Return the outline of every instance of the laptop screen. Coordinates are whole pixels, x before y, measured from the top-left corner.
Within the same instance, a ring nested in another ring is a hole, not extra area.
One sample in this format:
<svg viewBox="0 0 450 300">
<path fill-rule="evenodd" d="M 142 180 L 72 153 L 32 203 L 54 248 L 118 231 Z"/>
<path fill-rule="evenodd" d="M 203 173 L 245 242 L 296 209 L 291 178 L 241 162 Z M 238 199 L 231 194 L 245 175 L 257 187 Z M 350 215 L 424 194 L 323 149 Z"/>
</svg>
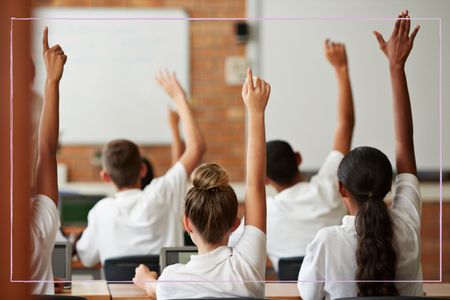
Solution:
<svg viewBox="0 0 450 300">
<path fill-rule="evenodd" d="M 161 265 L 161 270 L 162 270 L 167 266 L 174 264 L 180 263 L 185 264 L 189 262 L 191 258 L 192 255 L 196 255 L 198 252 L 197 247 L 193 246 L 188 246 L 186 247 L 166 247 L 161 249 L 161 255 L 160 259 Z"/>
</svg>

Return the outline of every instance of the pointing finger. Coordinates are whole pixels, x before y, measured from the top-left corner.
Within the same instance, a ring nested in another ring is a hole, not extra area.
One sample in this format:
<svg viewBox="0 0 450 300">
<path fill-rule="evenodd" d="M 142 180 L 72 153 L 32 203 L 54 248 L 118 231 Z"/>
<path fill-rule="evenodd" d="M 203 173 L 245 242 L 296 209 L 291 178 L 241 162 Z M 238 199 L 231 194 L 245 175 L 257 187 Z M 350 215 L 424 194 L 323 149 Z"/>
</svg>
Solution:
<svg viewBox="0 0 450 300">
<path fill-rule="evenodd" d="M 44 52 L 49 49 L 48 38 L 48 27 L 46 26 L 43 33 L 43 50 Z"/>
</svg>

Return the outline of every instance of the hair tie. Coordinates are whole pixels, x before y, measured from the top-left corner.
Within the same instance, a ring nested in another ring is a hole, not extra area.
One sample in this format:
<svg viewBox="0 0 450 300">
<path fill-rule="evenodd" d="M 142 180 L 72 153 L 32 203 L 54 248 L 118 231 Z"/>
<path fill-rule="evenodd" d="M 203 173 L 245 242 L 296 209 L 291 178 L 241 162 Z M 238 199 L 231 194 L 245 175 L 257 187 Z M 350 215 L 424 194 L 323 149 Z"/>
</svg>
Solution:
<svg viewBox="0 0 450 300">
<path fill-rule="evenodd" d="M 222 189 L 221 187 L 217 186 L 210 186 L 208 187 L 193 187 L 196 189 L 202 191 L 207 191 L 211 190 L 216 191 L 221 191 Z"/>
</svg>

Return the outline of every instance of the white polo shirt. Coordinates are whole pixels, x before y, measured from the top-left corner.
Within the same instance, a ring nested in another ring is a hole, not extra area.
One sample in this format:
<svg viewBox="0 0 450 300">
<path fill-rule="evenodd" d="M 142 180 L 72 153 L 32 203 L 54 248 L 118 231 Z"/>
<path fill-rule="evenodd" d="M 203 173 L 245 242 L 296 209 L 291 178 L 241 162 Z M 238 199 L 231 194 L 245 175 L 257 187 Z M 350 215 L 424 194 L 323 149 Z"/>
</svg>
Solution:
<svg viewBox="0 0 450 300">
<path fill-rule="evenodd" d="M 44 282 L 33 283 L 32 292 L 34 294 L 54 294 L 54 281 L 52 269 L 52 256 L 56 235 L 60 225 L 59 217 L 57 208 L 54 202 L 48 197 L 44 195 L 37 195 L 32 199 L 31 206 L 31 255 L 31 280 L 40 281 L 48 281 Z"/>
<path fill-rule="evenodd" d="M 187 173 L 182 163 L 178 162 L 163 176 L 155 179 L 143 190 L 137 189 L 132 189 L 116 193 L 114 197 L 108 197 L 98 202 L 90 211 L 88 217 L 88 226 L 76 246 L 78 255 L 84 266 L 92 266 L 100 262 L 103 264 L 106 259 L 121 256 L 159 254 L 161 247 L 178 246 L 183 246 L 183 235 L 182 218 L 187 185 Z"/>
<path fill-rule="evenodd" d="M 241 237 L 235 247 L 221 246 L 206 254 L 191 256 L 191 260 L 186 264 L 177 264 L 166 267 L 159 278 L 157 283 L 156 292 L 158 300 L 165 299 L 197 298 L 210 297 L 264 297 L 264 287 L 266 259 L 266 236 L 261 230 L 247 224 Z"/>
<path fill-rule="evenodd" d="M 349 281 L 355 280 L 355 273 L 357 268 L 356 259 L 357 237 L 355 227 L 355 216 L 344 216 L 341 226 L 333 226 L 325 228 L 319 231 L 313 241 L 307 248 L 307 252 L 299 274 L 299 281 L 306 281 L 298 283 L 300 294 L 303 300 L 316 299 L 332 299 L 344 297 L 353 297 L 357 295 L 357 287 L 355 282 L 336 282 L 340 281 Z M 396 280 L 422 280 L 422 271 L 420 261 L 420 234 L 421 200 L 418 180 L 415 175 L 405 173 L 397 175 L 394 187 L 393 203 L 389 211 L 393 222 L 394 238 L 394 248 L 397 254 L 397 271 Z M 423 296 L 422 282 L 402 282 L 395 284 L 401 296 Z M 326 281 L 324 282 L 310 282 L 312 281 Z"/>
<path fill-rule="evenodd" d="M 342 153 L 338 151 L 331 151 L 325 160 L 318 173 L 308 182 L 301 182 L 291 187 L 286 189 L 272 197 L 267 197 L 267 253 L 272 262 L 274 269 L 278 272 L 278 262 L 280 258 L 288 257 L 305 256 L 307 246 L 313 239 L 319 229 L 329 226 L 339 224 L 347 211 L 339 195 L 338 188 L 337 169 L 343 157 Z M 242 225 L 231 235 L 229 245 L 233 246 L 238 238 L 242 233 Z"/>
<path fill-rule="evenodd" d="M 329 226 L 339 224 L 347 211 L 339 195 L 338 188 L 337 169 L 343 157 L 343 153 L 336 151 L 331 151 L 327 157 L 319 171 L 309 182 L 301 182 L 289 188 L 284 190 L 273 197 L 268 197 L 267 202 L 267 251 L 268 255 L 271 260 L 275 270 L 278 270 L 278 263 L 279 259 L 285 257 L 304 256 L 306 252 L 306 247 L 314 238 L 319 229 Z"/>
</svg>

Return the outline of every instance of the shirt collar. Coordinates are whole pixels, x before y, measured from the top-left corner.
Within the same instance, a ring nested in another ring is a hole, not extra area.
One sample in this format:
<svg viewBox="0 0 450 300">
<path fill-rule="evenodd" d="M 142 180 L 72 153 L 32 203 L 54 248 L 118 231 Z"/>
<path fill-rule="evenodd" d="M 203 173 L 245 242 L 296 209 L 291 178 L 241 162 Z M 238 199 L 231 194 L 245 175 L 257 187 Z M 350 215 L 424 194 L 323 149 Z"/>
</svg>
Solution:
<svg viewBox="0 0 450 300">
<path fill-rule="evenodd" d="M 308 183 L 304 181 L 300 181 L 294 185 L 283 190 L 275 195 L 275 198 L 293 198 L 288 196 L 291 193 L 296 193 L 298 189 L 302 188 Z"/>
<path fill-rule="evenodd" d="M 142 190 L 135 188 L 131 189 L 129 189 L 118 192 L 114 195 L 114 198 L 119 198 L 128 197 L 135 194 L 142 192 Z"/>
<path fill-rule="evenodd" d="M 229 246 L 221 246 L 205 254 L 199 255 L 192 255 L 189 264 L 196 267 L 196 268 L 209 266 L 213 265 L 217 265 L 232 255 L 232 252 Z"/>
<path fill-rule="evenodd" d="M 352 228 L 356 227 L 355 226 L 355 224 L 356 216 L 351 215 L 347 215 L 343 217 L 342 222 L 343 227 Z"/>
</svg>

